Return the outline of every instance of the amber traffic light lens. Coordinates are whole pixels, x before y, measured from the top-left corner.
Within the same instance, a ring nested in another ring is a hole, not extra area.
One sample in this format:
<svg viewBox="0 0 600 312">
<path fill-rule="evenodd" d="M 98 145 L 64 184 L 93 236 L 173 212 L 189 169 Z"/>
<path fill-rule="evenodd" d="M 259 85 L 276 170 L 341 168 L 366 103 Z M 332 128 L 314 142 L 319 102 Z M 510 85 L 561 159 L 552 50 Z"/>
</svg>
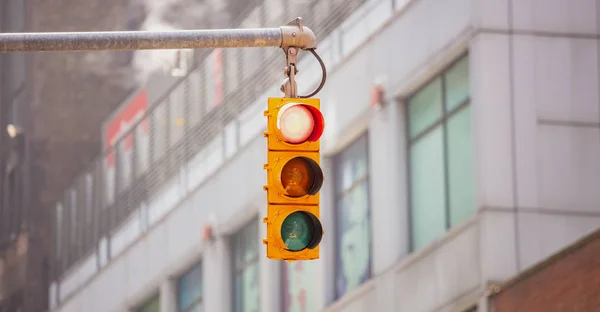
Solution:
<svg viewBox="0 0 600 312">
<path fill-rule="evenodd" d="M 307 195 L 315 195 L 320 189 L 323 183 L 323 173 L 319 166 L 314 160 L 304 157 L 295 157 L 286 163 L 283 167 L 281 173 L 281 182 L 287 196 L 292 197 L 301 197 Z"/>
</svg>

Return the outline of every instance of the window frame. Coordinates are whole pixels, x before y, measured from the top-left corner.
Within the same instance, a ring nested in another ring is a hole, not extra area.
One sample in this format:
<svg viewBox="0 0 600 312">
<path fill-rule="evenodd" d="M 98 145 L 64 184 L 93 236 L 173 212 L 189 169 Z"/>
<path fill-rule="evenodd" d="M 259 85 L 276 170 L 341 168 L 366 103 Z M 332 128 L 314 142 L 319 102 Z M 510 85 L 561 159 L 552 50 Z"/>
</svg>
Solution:
<svg viewBox="0 0 600 312">
<path fill-rule="evenodd" d="M 331 158 L 333 166 L 333 186 L 332 190 L 333 194 L 334 229 L 335 233 L 334 238 L 335 253 L 334 260 L 334 302 L 348 295 L 348 293 L 340 294 L 338 290 L 337 283 L 338 276 L 341 274 L 342 267 L 336 264 L 341 263 L 341 256 L 338 250 L 341 243 L 341 239 L 339 230 L 340 226 L 339 218 L 340 214 L 340 201 L 362 183 L 366 182 L 367 186 L 367 203 L 369 231 L 369 238 L 368 251 L 369 255 L 368 276 L 367 280 L 373 279 L 373 234 L 371 178 L 369 138 L 369 130 L 367 129 L 358 135 L 348 143 L 335 154 Z M 337 187 L 339 183 L 342 183 L 339 178 L 339 173 L 342 169 L 340 159 L 345 152 L 349 151 L 354 144 L 358 144 L 363 139 L 366 148 L 365 155 L 367 173 L 358 179 L 354 180 L 351 186 L 347 189 L 342 189 L 338 192 Z"/>
<path fill-rule="evenodd" d="M 236 267 L 236 246 L 245 246 L 236 244 L 236 238 L 242 237 L 245 232 L 250 232 L 250 229 L 255 230 L 256 237 L 258 237 L 260 230 L 257 216 L 253 216 L 249 221 L 245 222 L 235 231 L 229 236 L 230 256 L 230 262 L 231 274 L 230 278 L 231 284 L 231 308 L 233 312 L 238 312 L 236 286 L 236 278 L 242 275 L 245 269 L 247 269 L 252 264 L 256 263 L 259 271 L 258 274 L 258 286 L 260 289 L 260 246 L 255 244 L 256 252 L 256 256 L 249 261 L 245 261 L 240 268 Z M 260 312 L 260 307 L 261 293 L 259 288 L 258 295 L 258 307 Z M 238 251 L 243 252 L 243 248 Z M 244 307 L 240 307 L 242 311 Z"/>
<path fill-rule="evenodd" d="M 203 303 L 204 293 L 204 275 L 203 264 L 202 259 L 190 267 L 184 272 L 177 277 L 176 284 L 176 291 L 177 295 L 176 302 L 178 312 L 187 312 L 199 306 L 202 307 L 204 302 Z M 200 284 L 201 282 L 202 291 L 199 297 L 190 302 L 188 306 L 184 307 L 180 307 L 180 296 L 182 289 L 181 284 L 181 280 L 197 268 L 201 269 L 200 270 L 201 278 Z"/>
<path fill-rule="evenodd" d="M 144 312 L 147 307 L 150 306 L 151 303 L 156 300 L 158 302 L 159 312 L 160 310 L 161 298 L 159 290 L 155 290 L 152 294 L 144 299 L 141 304 L 139 304 L 135 310 L 135 311 L 140 312 Z"/>
<path fill-rule="evenodd" d="M 460 62 L 465 60 L 469 62 L 471 54 L 467 51 L 459 55 L 446 65 L 438 72 L 423 83 L 417 89 L 407 96 L 400 100 L 403 105 L 405 125 L 406 155 L 406 168 L 407 190 L 406 200 L 408 209 L 408 226 L 409 252 L 416 252 L 414 237 L 413 211 L 412 180 L 412 164 L 411 149 L 415 143 L 435 130 L 441 127 L 443 134 L 443 145 L 444 187 L 446 194 L 444 201 L 444 205 L 445 231 L 452 230 L 449 189 L 449 176 L 448 122 L 452 118 L 472 104 L 471 90 L 466 98 L 449 110 L 447 108 L 446 78 L 451 69 Z M 441 89 L 442 108 L 441 115 L 436 121 L 422 130 L 411 139 L 410 106 L 410 100 L 413 98 L 438 78 L 440 79 Z M 469 86 L 471 81 L 469 75 Z"/>
</svg>

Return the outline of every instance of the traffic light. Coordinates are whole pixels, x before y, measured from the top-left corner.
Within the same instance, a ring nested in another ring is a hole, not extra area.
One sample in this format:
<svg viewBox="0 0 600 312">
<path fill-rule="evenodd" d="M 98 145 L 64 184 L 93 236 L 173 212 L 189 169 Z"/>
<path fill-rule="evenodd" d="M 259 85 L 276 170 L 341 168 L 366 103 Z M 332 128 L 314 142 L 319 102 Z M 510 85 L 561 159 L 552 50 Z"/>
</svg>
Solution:
<svg viewBox="0 0 600 312">
<path fill-rule="evenodd" d="M 267 192 L 267 217 L 263 219 L 267 226 L 267 238 L 262 241 L 267 247 L 267 258 L 288 261 L 319 259 L 319 247 L 323 234 L 323 228 L 319 218 L 319 192 L 323 184 L 324 178 L 320 163 L 320 138 L 324 129 L 324 119 L 320 109 L 320 100 L 313 98 L 268 98 L 268 110 L 264 112 L 267 117 L 267 130 L 265 134 L 268 143 L 267 162 L 264 167 L 267 172 L 267 184 L 264 188 Z"/>
</svg>

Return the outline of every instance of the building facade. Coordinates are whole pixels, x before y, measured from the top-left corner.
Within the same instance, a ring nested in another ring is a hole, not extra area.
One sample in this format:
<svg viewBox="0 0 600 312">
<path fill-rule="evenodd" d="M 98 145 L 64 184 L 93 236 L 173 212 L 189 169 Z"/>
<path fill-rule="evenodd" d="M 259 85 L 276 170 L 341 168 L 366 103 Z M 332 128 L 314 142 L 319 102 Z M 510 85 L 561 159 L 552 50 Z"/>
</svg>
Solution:
<svg viewBox="0 0 600 312">
<path fill-rule="evenodd" d="M 318 31 L 318 50 L 329 70 L 326 86 L 319 94 L 326 123 L 321 150 L 325 181 L 321 194 L 321 217 L 325 231 L 319 260 L 288 263 L 266 259 L 262 240 L 265 236 L 265 145 L 263 112 L 269 96 L 278 97 L 283 55 L 274 50 L 213 50 L 206 62 L 149 103 L 149 109 L 119 142 L 111 145 L 99 168 L 115 163 L 114 175 L 103 169 L 94 181 L 105 186 L 90 205 L 81 206 L 67 199 L 57 204 L 63 212 L 57 237 L 66 238 L 75 227 L 95 231 L 88 251 L 63 267 L 50 284 L 49 295 L 53 311 L 465 311 L 490 311 L 489 292 L 495 285 L 524 271 L 598 227 L 600 195 L 596 190 L 600 184 L 599 9 L 597 1 L 574 1 L 372 0 L 354 2 L 320 0 L 299 11 L 273 10 L 283 4 L 272 1 L 261 2 L 239 26 L 253 25 L 278 25 L 292 14 L 307 17 L 306 25 Z M 320 69 L 315 60 L 305 56 L 299 63 L 300 93 L 305 94 L 320 82 Z M 88 222 L 71 216 L 80 206 L 94 211 Z M 65 244 L 59 257 L 73 248 Z M 372 97 L 378 87 L 384 98 Z"/>
<path fill-rule="evenodd" d="M 26 72 L 23 55 L 0 55 L 0 62 L 0 222 L 0 311 L 13 311 L 23 304 L 24 296 L 23 286 L 24 286 L 26 272 L 23 266 L 17 266 L 19 262 L 24 261 L 24 242 L 26 237 L 23 233 L 23 222 L 25 211 L 22 198 L 23 174 L 26 164 L 23 160 L 24 150 L 24 140 L 22 130 L 17 128 L 17 120 L 20 116 L 19 111 L 20 103 L 24 102 L 27 87 L 26 78 Z M 25 17 L 23 9 L 11 1 L 0 3 L 0 32 L 15 31 L 22 31 L 24 26 L 21 20 Z"/>
<path fill-rule="evenodd" d="M 56 201 L 64 196 L 64 191 L 72 181 L 101 150 L 99 130 L 105 117 L 119 105 L 135 84 L 133 72 L 125 53 L 102 54 L 90 59 L 91 53 L 7 53 L 0 56 L 0 311 L 40 312 L 48 309 L 47 291 L 50 279 L 50 255 L 52 251 L 51 227 L 54 219 L 52 211 Z M 129 23 L 136 18 L 128 12 L 129 1 L 110 1 L 111 6 L 105 6 L 106 1 L 64 1 L 60 2 L 8 0 L 0 2 L 0 32 L 32 32 L 124 29 L 137 23 Z M 98 71 L 98 63 L 102 64 L 107 71 Z M 134 82 L 131 84 L 115 83 L 116 80 Z M 87 8 L 94 5 L 98 8 L 92 12 Z"/>
</svg>

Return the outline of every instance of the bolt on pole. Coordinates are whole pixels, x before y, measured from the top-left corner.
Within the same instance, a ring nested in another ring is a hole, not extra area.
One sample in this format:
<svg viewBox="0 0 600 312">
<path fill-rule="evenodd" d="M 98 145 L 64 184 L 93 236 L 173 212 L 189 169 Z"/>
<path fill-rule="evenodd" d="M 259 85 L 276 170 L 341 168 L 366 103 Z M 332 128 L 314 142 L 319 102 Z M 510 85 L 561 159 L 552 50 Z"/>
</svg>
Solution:
<svg viewBox="0 0 600 312">
<path fill-rule="evenodd" d="M 164 49 L 230 48 L 259 47 L 295 47 L 303 49 L 316 48 L 316 39 L 314 33 L 308 28 L 302 26 L 301 18 L 297 18 L 285 25 L 275 28 L 233 29 L 198 30 L 164 31 L 122 31 L 100 32 L 58 32 L 36 33 L 0 33 L 0 53 L 11 52 L 67 51 L 133 50 Z"/>
</svg>

